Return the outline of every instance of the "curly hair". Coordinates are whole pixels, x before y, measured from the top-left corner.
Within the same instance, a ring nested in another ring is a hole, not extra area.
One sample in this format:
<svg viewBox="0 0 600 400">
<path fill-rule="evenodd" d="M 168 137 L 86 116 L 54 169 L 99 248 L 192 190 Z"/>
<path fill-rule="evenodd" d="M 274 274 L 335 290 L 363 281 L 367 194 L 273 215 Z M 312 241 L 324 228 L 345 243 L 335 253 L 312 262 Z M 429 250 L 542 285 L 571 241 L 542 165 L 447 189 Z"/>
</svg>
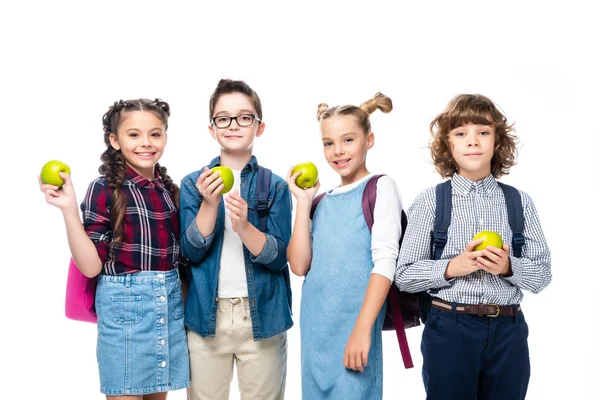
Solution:
<svg viewBox="0 0 600 400">
<path fill-rule="evenodd" d="M 517 149 L 517 138 L 514 134 L 513 124 L 508 124 L 505 116 L 489 98 L 480 94 L 460 94 L 453 98 L 448 104 L 445 110 L 434 119 L 430 125 L 431 140 L 430 149 L 433 162 L 438 173 L 444 178 L 450 177 L 458 170 L 458 166 L 452 156 L 452 150 L 448 135 L 451 130 L 468 123 L 492 126 L 495 130 L 495 139 L 494 154 L 491 161 L 491 173 L 496 178 L 509 174 L 510 168 L 516 163 Z"/>
<path fill-rule="evenodd" d="M 104 142 L 107 148 L 101 156 L 102 163 L 98 172 L 103 175 L 107 181 L 112 192 L 110 218 L 113 236 L 110 246 L 110 256 L 114 255 L 113 250 L 115 245 L 121 243 L 125 235 L 125 226 L 124 221 L 127 204 L 125 195 L 120 189 L 126 173 L 126 162 L 121 150 L 115 150 L 110 144 L 110 134 L 116 134 L 121 123 L 124 114 L 133 111 L 147 111 L 152 113 L 165 124 L 165 129 L 168 129 L 168 119 L 170 115 L 170 109 L 169 104 L 159 99 L 151 100 L 145 98 L 115 102 L 103 116 L 102 120 L 104 132 Z M 174 199 L 176 206 L 179 207 L 179 188 L 167 173 L 167 169 L 157 163 L 156 168 L 165 186 L 170 192 Z"/>
<path fill-rule="evenodd" d="M 371 126 L 369 117 L 374 111 L 378 109 L 385 113 L 389 113 L 393 108 L 391 99 L 380 92 L 377 92 L 374 97 L 366 101 L 359 106 L 351 105 L 347 105 L 330 107 L 325 103 L 318 104 L 317 119 L 320 122 L 334 116 L 352 115 L 357 118 L 358 123 L 362 128 L 365 134 L 371 133 Z"/>
</svg>

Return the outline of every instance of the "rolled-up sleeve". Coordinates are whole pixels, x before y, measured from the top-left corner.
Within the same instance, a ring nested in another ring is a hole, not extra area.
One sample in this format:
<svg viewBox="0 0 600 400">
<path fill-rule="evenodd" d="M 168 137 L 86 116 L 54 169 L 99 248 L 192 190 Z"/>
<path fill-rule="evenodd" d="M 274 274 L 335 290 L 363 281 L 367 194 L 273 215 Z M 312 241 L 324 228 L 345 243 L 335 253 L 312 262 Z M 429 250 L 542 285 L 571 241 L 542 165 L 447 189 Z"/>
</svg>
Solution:
<svg viewBox="0 0 600 400">
<path fill-rule="evenodd" d="M 195 185 L 195 179 L 199 173 L 195 173 L 186 177 L 182 180 L 180 192 L 180 220 L 181 232 L 180 245 L 182 254 L 194 264 L 198 264 L 206 256 L 207 252 L 211 245 L 214 238 L 214 233 L 207 237 L 203 237 L 198 228 L 196 222 L 196 217 L 198 213 L 200 205 L 200 194 Z"/>
<path fill-rule="evenodd" d="M 110 191 L 107 183 L 103 178 L 99 178 L 91 182 L 83 201 L 80 206 L 83 222 L 84 229 L 94 244 L 102 263 L 106 262 L 112 238 L 112 232 L 110 218 Z"/>
<path fill-rule="evenodd" d="M 269 211 L 267 223 L 266 242 L 260 254 L 257 257 L 251 256 L 251 261 L 255 263 L 263 265 L 267 268 L 278 271 L 284 269 L 287 264 L 287 248 L 291 235 L 291 229 L 292 203 L 291 196 L 286 183 L 283 182 L 277 186 L 272 204 Z"/>
</svg>

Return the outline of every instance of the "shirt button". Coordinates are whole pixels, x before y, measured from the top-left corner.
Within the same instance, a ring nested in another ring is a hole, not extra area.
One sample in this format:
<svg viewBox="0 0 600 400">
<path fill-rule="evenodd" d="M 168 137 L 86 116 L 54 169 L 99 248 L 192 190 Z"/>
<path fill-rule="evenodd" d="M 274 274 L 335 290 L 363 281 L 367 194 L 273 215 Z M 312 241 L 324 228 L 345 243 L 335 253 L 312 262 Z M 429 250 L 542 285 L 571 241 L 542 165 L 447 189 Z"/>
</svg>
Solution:
<svg viewBox="0 0 600 400">
<path fill-rule="evenodd" d="M 159 367 L 165 368 L 167 364 L 166 361 L 162 361 L 159 365 L 161 366 Z"/>
<path fill-rule="evenodd" d="M 158 299 L 160 303 L 161 301 L 161 303 L 165 301 L 165 297 L 164 296 L 160 296 Z"/>
<path fill-rule="evenodd" d="M 161 324 L 164 324 L 165 322 L 165 318 L 162 318 L 162 317 L 157 321 Z"/>
<path fill-rule="evenodd" d="M 166 340 L 165 339 L 161 339 L 159 342 L 161 346 L 162 345 L 164 346 L 166 344 Z"/>
<path fill-rule="evenodd" d="M 163 225 L 159 225 L 160 230 L 161 229 L 164 229 L 164 226 Z"/>
</svg>

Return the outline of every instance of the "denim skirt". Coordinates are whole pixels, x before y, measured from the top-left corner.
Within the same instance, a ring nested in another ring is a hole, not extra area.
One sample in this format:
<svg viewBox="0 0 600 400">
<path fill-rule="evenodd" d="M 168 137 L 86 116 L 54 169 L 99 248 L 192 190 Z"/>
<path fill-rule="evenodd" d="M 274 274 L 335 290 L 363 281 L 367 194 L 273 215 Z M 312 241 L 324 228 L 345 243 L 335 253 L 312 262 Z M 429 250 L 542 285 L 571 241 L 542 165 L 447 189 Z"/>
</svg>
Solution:
<svg viewBox="0 0 600 400">
<path fill-rule="evenodd" d="M 107 395 L 140 395 L 186 388 L 190 386 L 189 359 L 186 335 L 184 326 L 181 284 L 177 269 L 165 272 L 159 271 L 144 271 L 132 274 L 116 275 L 99 275 L 96 293 L 96 310 L 98 317 L 97 355 L 100 379 L 100 391 Z"/>
</svg>

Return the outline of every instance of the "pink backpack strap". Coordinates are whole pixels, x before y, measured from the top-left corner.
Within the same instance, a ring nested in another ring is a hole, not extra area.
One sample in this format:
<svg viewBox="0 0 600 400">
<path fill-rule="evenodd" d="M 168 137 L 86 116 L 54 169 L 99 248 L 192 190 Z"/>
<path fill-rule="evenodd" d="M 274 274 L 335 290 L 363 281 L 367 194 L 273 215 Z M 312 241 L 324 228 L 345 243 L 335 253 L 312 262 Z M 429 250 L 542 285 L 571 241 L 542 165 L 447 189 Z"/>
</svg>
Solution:
<svg viewBox="0 0 600 400">
<path fill-rule="evenodd" d="M 410 368 L 414 367 L 407 340 L 404 323 L 402 316 L 400 300 L 397 290 L 393 282 L 388 293 L 388 310 L 391 310 L 394 326 L 405 368 Z M 372 176 L 367 183 L 363 192 L 362 203 L 363 212 L 368 229 L 372 234 L 372 227 L 374 223 L 374 211 L 377 194 L 377 182 L 383 175 L 381 174 Z"/>
<path fill-rule="evenodd" d="M 311 207 L 310 215 L 310 219 L 312 220 L 317 207 L 320 202 L 324 197 L 326 193 L 327 192 L 323 192 L 315 197 L 313 200 Z"/>
</svg>

